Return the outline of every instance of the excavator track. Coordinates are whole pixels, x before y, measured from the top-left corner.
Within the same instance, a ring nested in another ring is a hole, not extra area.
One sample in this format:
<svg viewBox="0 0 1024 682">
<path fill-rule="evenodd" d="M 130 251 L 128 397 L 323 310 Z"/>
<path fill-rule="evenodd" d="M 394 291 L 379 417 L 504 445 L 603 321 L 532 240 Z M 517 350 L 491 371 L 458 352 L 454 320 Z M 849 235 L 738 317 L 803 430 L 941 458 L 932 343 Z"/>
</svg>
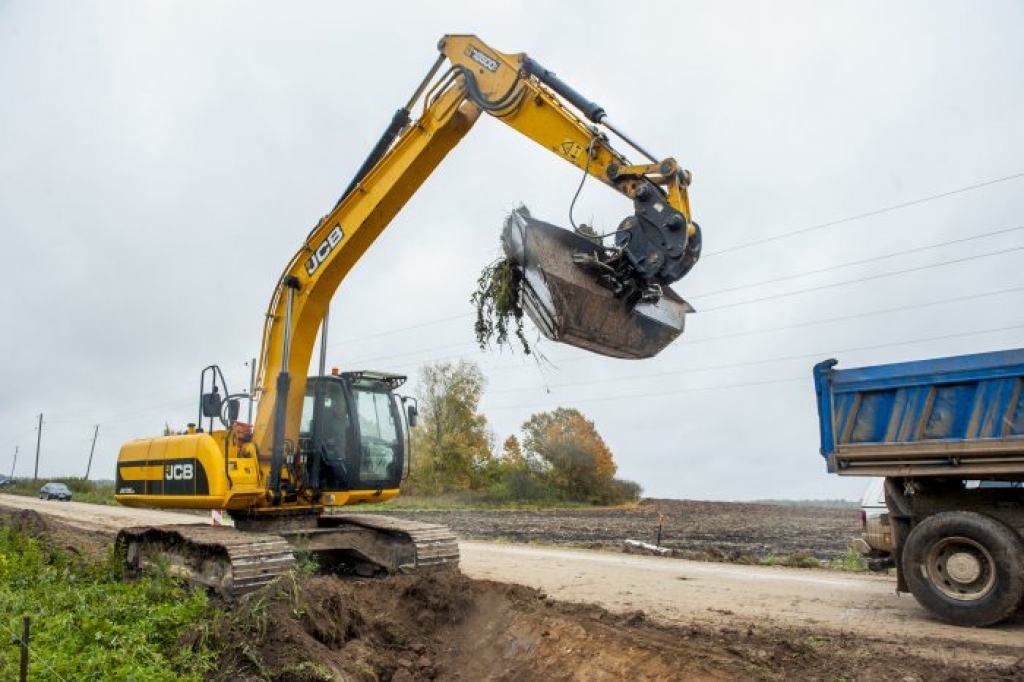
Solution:
<svg viewBox="0 0 1024 682">
<path fill-rule="evenodd" d="M 121 529 L 116 542 L 123 552 L 127 572 L 137 574 L 150 570 L 164 570 L 171 574 L 210 588 L 228 598 L 256 590 L 290 571 L 295 563 L 292 547 L 281 536 L 243 532 L 227 527 L 196 525 L 143 526 Z"/>
<path fill-rule="evenodd" d="M 447 526 L 412 521 L 376 514 L 342 514 L 320 517 L 321 526 L 329 528 L 335 527 L 364 529 L 373 533 L 376 543 L 386 551 L 366 557 L 389 572 L 408 571 L 429 568 L 444 568 L 457 569 L 459 558 L 458 540 Z"/>
<path fill-rule="evenodd" d="M 308 518 L 316 524 L 305 527 L 285 522 L 279 530 L 263 524 L 260 531 L 202 525 L 141 526 L 122 529 L 117 539 L 128 573 L 137 575 L 147 571 L 161 570 L 213 590 L 229 599 L 258 589 L 293 569 L 296 551 L 317 557 L 323 569 L 341 567 L 365 575 L 435 569 L 457 569 L 459 556 L 457 539 L 447 527 L 370 514 L 345 514 Z"/>
</svg>

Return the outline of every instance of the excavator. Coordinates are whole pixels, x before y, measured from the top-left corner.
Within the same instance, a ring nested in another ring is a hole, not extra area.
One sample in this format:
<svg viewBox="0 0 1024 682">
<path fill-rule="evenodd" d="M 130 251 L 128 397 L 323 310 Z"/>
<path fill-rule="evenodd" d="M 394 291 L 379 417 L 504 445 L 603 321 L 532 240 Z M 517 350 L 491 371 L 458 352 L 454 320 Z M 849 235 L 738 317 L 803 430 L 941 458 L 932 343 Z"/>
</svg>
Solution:
<svg viewBox="0 0 1024 682">
<path fill-rule="evenodd" d="M 524 308 L 545 337 L 612 357 L 641 358 L 656 354 L 682 332 L 685 315 L 694 310 L 668 286 L 689 272 L 700 256 L 701 230 L 691 217 L 687 191 L 692 176 L 671 158 L 656 158 L 610 122 L 605 111 L 527 55 L 499 52 L 472 35 L 446 35 L 439 43 L 439 56 L 406 105 L 396 115 L 331 211 L 312 229 L 277 281 L 266 316 L 261 349 L 248 392 L 232 393 L 219 366 L 212 365 L 201 371 L 198 417 L 184 432 L 128 442 L 118 452 L 115 499 L 128 507 L 227 511 L 234 527 L 195 524 L 133 527 L 122 530 L 117 540 L 128 572 L 136 573 L 158 566 L 229 597 L 254 590 L 292 569 L 300 552 L 312 554 L 321 568 L 367 574 L 458 566 L 458 542 L 446 527 L 363 514 L 342 514 L 335 508 L 394 499 L 409 465 L 409 432 L 417 420 L 415 400 L 397 394 L 406 377 L 381 371 L 325 372 L 328 305 L 344 277 L 426 179 L 484 113 L 504 123 L 631 200 L 635 209 L 611 234 L 601 235 L 583 225 L 571 231 L 535 219 L 523 207 L 510 213 L 501 237 L 505 252 L 515 265 Z M 612 147 L 612 135 L 644 158 L 636 165 Z M 320 342 L 319 374 L 307 377 L 318 335 Z M 239 421 L 241 401 L 249 400 L 250 424 Z"/>
</svg>

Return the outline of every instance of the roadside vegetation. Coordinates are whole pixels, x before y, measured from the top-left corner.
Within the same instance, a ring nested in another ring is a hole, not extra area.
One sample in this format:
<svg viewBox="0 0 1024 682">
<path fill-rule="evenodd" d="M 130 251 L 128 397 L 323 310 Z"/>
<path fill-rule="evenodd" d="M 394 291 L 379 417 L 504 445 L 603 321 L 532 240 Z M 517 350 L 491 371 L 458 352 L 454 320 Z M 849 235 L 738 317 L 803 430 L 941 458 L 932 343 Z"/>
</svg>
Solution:
<svg viewBox="0 0 1024 682">
<path fill-rule="evenodd" d="M 199 681 L 213 665 L 213 654 L 199 633 L 208 632 L 210 613 L 205 592 L 185 590 L 167 576 L 148 576 L 136 581 L 123 582 L 119 563 L 112 552 L 106 558 L 91 558 L 38 537 L 32 515 L 22 515 L 0 526 L 0 610 L 5 648 L 0 658 L 0 679 L 18 679 L 20 649 L 6 644 L 21 634 L 23 617 L 30 618 L 29 680 L 98 680 Z"/>
<path fill-rule="evenodd" d="M 474 500 L 474 504 L 519 506 L 612 505 L 639 501 L 642 490 L 638 484 L 616 477 L 617 468 L 611 451 L 601 437 L 594 423 L 576 409 L 563 407 L 532 415 L 521 427 L 520 433 L 508 435 L 498 442 L 479 406 L 485 383 L 482 372 L 474 362 L 428 364 L 421 370 L 418 397 L 420 422 L 412 432 L 413 441 L 411 476 L 402 492 L 421 498 L 435 498 L 454 495 Z"/>
<path fill-rule="evenodd" d="M 46 482 L 57 482 L 64 483 L 72 492 L 72 499 L 77 502 L 84 502 L 96 504 L 116 505 L 114 494 L 114 483 L 110 481 L 95 481 L 74 477 L 57 477 L 53 478 L 41 478 L 34 481 L 29 478 L 16 479 L 13 485 L 0 489 L 2 493 L 16 494 L 37 497 L 40 489 Z"/>
<path fill-rule="evenodd" d="M 762 565 L 773 566 L 783 566 L 797 568 L 821 568 L 840 571 L 853 572 L 863 572 L 868 570 L 867 560 L 852 547 L 848 547 L 845 555 L 840 559 L 825 560 L 817 558 L 809 552 L 799 551 L 784 556 L 768 555 L 761 558 L 758 563 Z"/>
</svg>

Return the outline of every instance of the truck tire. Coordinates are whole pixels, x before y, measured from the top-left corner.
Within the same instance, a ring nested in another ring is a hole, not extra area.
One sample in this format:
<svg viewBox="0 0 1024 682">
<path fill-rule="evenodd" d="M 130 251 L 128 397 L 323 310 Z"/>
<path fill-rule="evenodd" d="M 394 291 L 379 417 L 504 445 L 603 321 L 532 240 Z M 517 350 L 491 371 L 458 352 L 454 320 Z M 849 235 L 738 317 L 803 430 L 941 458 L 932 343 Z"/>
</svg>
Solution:
<svg viewBox="0 0 1024 682">
<path fill-rule="evenodd" d="M 1000 521 L 976 512 L 956 511 L 936 514 L 927 518 L 912 529 L 901 552 L 904 574 L 911 592 L 919 603 L 939 618 L 958 625 L 977 627 L 994 624 L 1012 615 L 1021 605 L 1024 598 L 1024 540 L 1011 528 Z"/>
</svg>

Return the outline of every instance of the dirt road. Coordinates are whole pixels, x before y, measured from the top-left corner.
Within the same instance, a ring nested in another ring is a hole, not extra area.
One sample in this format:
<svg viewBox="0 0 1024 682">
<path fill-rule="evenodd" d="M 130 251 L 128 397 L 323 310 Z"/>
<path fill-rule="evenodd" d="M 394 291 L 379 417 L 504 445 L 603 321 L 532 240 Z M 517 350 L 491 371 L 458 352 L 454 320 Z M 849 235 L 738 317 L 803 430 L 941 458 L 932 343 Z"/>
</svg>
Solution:
<svg viewBox="0 0 1024 682">
<path fill-rule="evenodd" d="M 509 544 L 461 542 L 462 571 L 470 577 L 537 587 L 558 600 L 599 604 L 615 612 L 642 611 L 653 620 L 676 625 L 696 623 L 732 626 L 798 627 L 881 640 L 891 636 L 916 652 L 951 660 L 976 658 L 1016 660 L 1024 656 L 1024 615 L 998 627 L 983 629 L 956 628 L 931 620 L 909 595 L 896 596 L 892 577 L 818 570 L 708 563 L 665 558 Z M 46 502 L 30 498 L 0 495 L 0 506 L 33 509 L 85 530 L 110 532 L 127 525 L 194 522 L 203 520 L 195 515 L 74 503 Z"/>
<path fill-rule="evenodd" d="M 1003 653 L 1013 661 L 1024 655 L 1024 618 L 1020 617 L 1009 623 L 989 629 L 967 629 L 946 625 L 929 618 L 910 595 L 896 596 L 894 578 L 867 574 L 849 574 L 812 569 L 798 569 L 694 562 L 676 559 L 462 541 L 462 570 L 469 576 L 536 587 L 561 600 L 599 604 L 613 611 L 641 610 L 654 619 L 675 625 L 701 621 L 717 624 L 753 622 L 843 632 L 881 639 L 892 636 L 899 642 L 970 656 L 972 651 L 986 657 Z"/>
</svg>

